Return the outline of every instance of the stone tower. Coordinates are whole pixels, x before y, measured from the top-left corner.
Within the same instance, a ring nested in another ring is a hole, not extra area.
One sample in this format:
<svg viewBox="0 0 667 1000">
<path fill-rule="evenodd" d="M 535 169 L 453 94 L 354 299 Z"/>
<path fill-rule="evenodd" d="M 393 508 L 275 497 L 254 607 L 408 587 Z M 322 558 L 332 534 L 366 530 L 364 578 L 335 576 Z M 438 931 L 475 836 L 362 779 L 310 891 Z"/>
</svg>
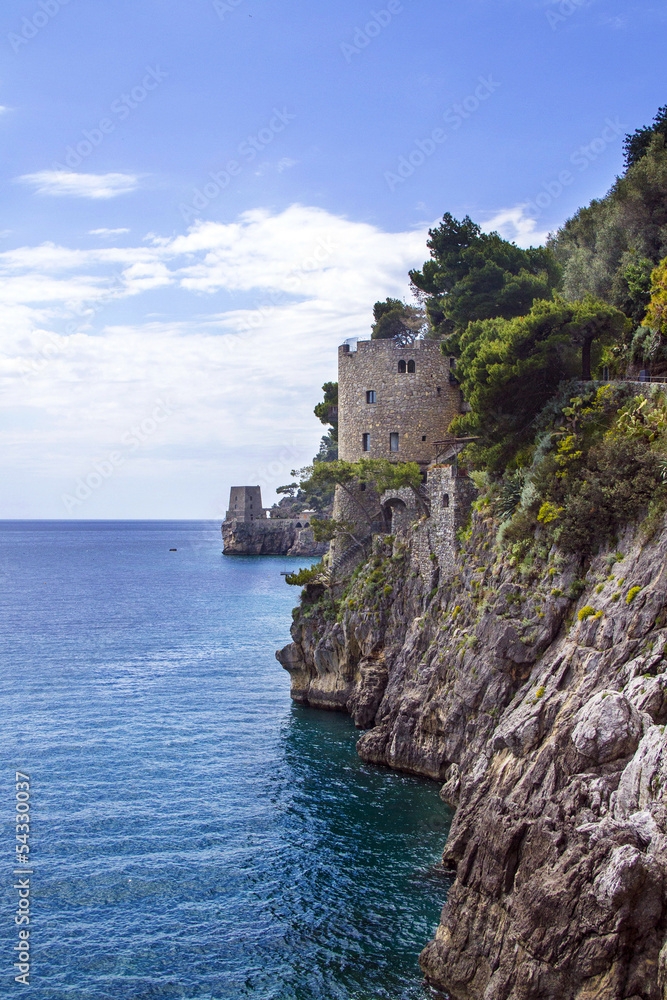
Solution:
<svg viewBox="0 0 667 1000">
<path fill-rule="evenodd" d="M 449 436 L 448 429 L 451 422 L 462 410 L 462 396 L 448 359 L 444 357 L 437 342 L 422 339 L 404 347 L 394 340 L 361 340 L 345 343 L 339 349 L 339 455 L 342 460 L 354 462 L 364 458 L 378 458 L 418 463 L 426 480 L 426 471 Z M 362 483 L 344 490 L 336 488 L 334 518 L 355 522 L 362 533 L 387 530 L 388 519 L 392 525 L 399 511 L 380 506 L 379 498 Z M 346 545 L 337 541 L 332 547 L 334 559 L 339 558 Z M 405 500 L 397 497 L 394 503 L 407 511 Z"/>
<path fill-rule="evenodd" d="M 230 491 L 229 509 L 226 513 L 226 521 L 236 520 L 248 522 L 265 518 L 265 513 L 262 507 L 261 490 L 260 486 L 243 486 L 241 487 L 232 487 Z"/>
<path fill-rule="evenodd" d="M 461 392 L 451 372 L 449 360 L 444 357 L 437 341 L 419 340 L 410 346 L 402 346 L 393 340 L 367 340 L 339 347 L 339 454 L 341 459 L 352 462 L 365 458 L 387 458 L 402 462 L 416 461 L 424 471 L 436 455 L 435 442 L 447 439 L 449 424 L 461 410 Z"/>
</svg>

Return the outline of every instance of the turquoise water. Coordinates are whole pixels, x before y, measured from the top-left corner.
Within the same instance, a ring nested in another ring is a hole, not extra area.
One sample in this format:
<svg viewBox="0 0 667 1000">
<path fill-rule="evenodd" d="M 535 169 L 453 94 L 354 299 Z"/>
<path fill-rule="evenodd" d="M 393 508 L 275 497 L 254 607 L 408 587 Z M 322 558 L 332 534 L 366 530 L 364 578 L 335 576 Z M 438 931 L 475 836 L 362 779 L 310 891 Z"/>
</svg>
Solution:
<svg viewBox="0 0 667 1000">
<path fill-rule="evenodd" d="M 293 706 L 289 698 L 289 678 L 274 659 L 274 650 L 289 640 L 290 612 L 298 592 L 284 583 L 279 571 L 301 564 L 298 559 L 223 557 L 218 524 L 198 522 L 0 522 L 0 708 L 2 721 L 0 850 L 3 858 L 0 996 L 26 995 L 32 1000 L 102 1000 L 164 998 L 291 1000 L 424 998 L 416 956 L 435 929 L 448 885 L 435 871 L 450 819 L 432 783 L 361 764 L 354 749 L 358 734 L 347 717 Z M 15 769 L 31 776 L 31 968 L 29 988 L 13 982 L 16 894 L 13 885 Z"/>
</svg>

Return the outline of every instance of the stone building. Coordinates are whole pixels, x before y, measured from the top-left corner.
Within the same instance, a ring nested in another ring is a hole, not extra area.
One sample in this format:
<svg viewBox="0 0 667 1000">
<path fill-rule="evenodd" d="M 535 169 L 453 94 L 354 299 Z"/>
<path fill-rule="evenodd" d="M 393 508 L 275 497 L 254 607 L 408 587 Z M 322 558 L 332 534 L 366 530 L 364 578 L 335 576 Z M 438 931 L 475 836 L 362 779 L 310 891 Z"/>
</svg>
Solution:
<svg viewBox="0 0 667 1000">
<path fill-rule="evenodd" d="M 260 486 L 231 487 L 229 507 L 221 527 L 224 546 L 224 555 L 275 555 L 320 556 L 328 549 L 326 543 L 316 542 L 310 524 L 310 515 L 315 512 L 304 511 L 298 516 L 289 518 L 267 517 L 267 510 L 262 507 Z"/>
<path fill-rule="evenodd" d="M 451 421 L 461 412 L 462 397 L 449 360 L 444 357 L 437 341 L 419 340 L 409 346 L 402 346 L 394 340 L 361 340 L 344 344 L 339 349 L 339 427 L 338 434 L 340 459 L 352 462 L 365 458 L 388 458 L 403 462 L 415 461 L 424 469 L 434 460 L 436 442 L 446 438 Z"/>
<path fill-rule="evenodd" d="M 406 347 L 394 340 L 352 340 L 339 347 L 339 455 L 342 460 L 354 462 L 364 458 L 392 459 L 398 462 L 415 462 L 420 466 L 426 485 L 428 469 L 449 437 L 449 424 L 463 410 L 463 400 L 450 360 L 443 356 L 438 341 L 418 340 Z M 384 531 L 402 530 L 418 516 L 417 502 L 410 490 L 400 490 L 394 495 L 386 495 L 381 499 L 362 483 L 336 491 L 334 518 L 355 522 L 362 534 Z M 338 540 L 334 547 L 333 559 L 341 559 L 346 546 Z"/>
<path fill-rule="evenodd" d="M 229 508 L 226 513 L 225 520 L 229 521 L 234 520 L 248 522 L 260 519 L 265 519 L 266 513 L 262 507 L 261 490 L 260 486 L 243 486 L 241 487 L 231 487 L 230 492 Z"/>
</svg>

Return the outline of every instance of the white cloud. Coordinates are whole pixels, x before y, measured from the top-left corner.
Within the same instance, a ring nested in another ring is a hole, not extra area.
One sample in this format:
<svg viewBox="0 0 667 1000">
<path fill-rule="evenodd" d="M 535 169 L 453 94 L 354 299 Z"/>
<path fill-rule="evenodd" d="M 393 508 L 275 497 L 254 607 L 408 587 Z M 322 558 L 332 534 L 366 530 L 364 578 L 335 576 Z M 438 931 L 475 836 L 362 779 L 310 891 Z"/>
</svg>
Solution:
<svg viewBox="0 0 667 1000">
<path fill-rule="evenodd" d="M 538 230 L 536 219 L 528 213 L 526 204 L 521 204 L 511 208 L 501 209 L 483 223 L 482 228 L 485 233 L 496 231 L 506 239 L 510 240 L 525 248 L 544 244 L 549 234 L 549 230 Z"/>
<path fill-rule="evenodd" d="M 277 165 L 277 169 L 279 173 L 280 173 L 296 165 L 298 161 L 291 159 L 288 157 L 283 157 L 278 161 Z"/>
<path fill-rule="evenodd" d="M 337 347 L 347 336 L 369 336 L 373 302 L 388 296 L 408 296 L 408 270 L 426 259 L 426 230 L 391 233 L 310 207 L 295 204 L 279 214 L 256 208 L 228 224 L 203 222 L 174 239 L 154 236 L 151 244 L 79 250 L 49 243 L 0 253 L 0 409 L 17 432 L 6 436 L 9 499 L 0 507 L 0 516 L 65 516 L 60 497 L 97 460 L 119 449 L 127 460 L 75 516 L 217 516 L 225 509 L 223 492 L 232 482 L 261 482 L 268 503 L 272 487 L 290 480 L 290 470 L 306 463 L 315 452 L 323 429 L 311 414 L 323 382 L 336 377 Z M 129 428 L 149 415 L 157 397 L 171 400 L 174 412 L 134 454 L 122 444 Z M 160 316 L 147 322 L 142 294 L 170 286 Z M 35 507 L 35 480 L 40 482 L 41 503 Z"/>
<path fill-rule="evenodd" d="M 39 195 L 77 197 L 93 199 L 107 199 L 136 190 L 140 184 L 138 175 L 117 173 L 95 174 L 48 170 L 20 176 L 17 180 L 22 183 L 33 185 Z"/>
<path fill-rule="evenodd" d="M 87 235 L 110 236 L 124 234 L 130 232 L 130 228 L 99 228 L 97 229 L 89 230 Z"/>
</svg>

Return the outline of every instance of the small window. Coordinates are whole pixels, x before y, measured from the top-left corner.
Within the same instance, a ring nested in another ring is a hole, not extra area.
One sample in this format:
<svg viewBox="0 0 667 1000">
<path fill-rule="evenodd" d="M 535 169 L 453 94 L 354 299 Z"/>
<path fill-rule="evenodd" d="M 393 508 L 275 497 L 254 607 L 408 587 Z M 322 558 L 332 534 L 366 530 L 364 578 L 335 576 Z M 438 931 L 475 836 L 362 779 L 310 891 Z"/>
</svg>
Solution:
<svg viewBox="0 0 667 1000">
<path fill-rule="evenodd" d="M 366 400 L 367 404 L 372 404 L 376 402 L 376 394 L 375 390 L 368 390 L 366 393 Z"/>
<path fill-rule="evenodd" d="M 398 372 L 401 373 L 405 373 L 406 371 L 406 362 L 403 360 L 399 360 L 398 365 Z"/>
<path fill-rule="evenodd" d="M 449 494 L 445 493 L 443 496 L 442 504 L 444 508 L 448 508 L 450 503 Z"/>
<path fill-rule="evenodd" d="M 450 356 L 449 361 L 449 365 L 451 370 L 455 370 L 456 366 L 456 358 L 452 356 Z"/>
<path fill-rule="evenodd" d="M 370 433 L 362 433 L 362 451 L 367 452 L 370 450 Z"/>
<path fill-rule="evenodd" d="M 440 396 L 441 394 L 441 387 L 438 386 L 436 390 L 437 396 Z"/>
<path fill-rule="evenodd" d="M 426 435 L 423 435 L 422 438 L 422 442 L 425 442 L 426 440 Z"/>
<path fill-rule="evenodd" d="M 410 373 L 415 373 L 415 361 L 413 360 L 409 360 L 407 364 L 407 372 Z"/>
<path fill-rule="evenodd" d="M 390 432 L 390 452 L 399 452 L 399 432 Z"/>
<path fill-rule="evenodd" d="M 365 492 L 367 484 L 363 482 L 359 484 L 359 489 L 361 492 Z"/>
</svg>

